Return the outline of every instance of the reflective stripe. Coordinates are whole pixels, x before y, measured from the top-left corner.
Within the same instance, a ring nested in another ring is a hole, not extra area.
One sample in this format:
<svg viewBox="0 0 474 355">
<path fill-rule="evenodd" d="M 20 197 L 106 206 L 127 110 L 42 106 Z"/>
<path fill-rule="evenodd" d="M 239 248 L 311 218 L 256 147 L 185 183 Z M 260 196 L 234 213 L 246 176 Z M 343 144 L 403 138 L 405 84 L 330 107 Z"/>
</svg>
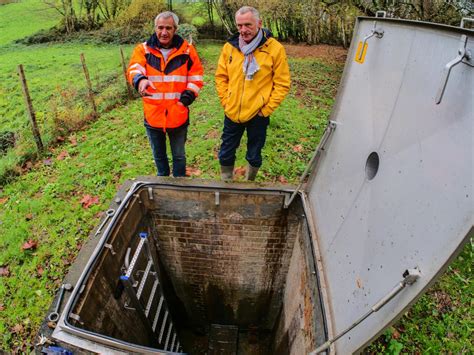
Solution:
<svg viewBox="0 0 474 355">
<path fill-rule="evenodd" d="M 142 72 L 138 70 L 132 70 L 128 73 L 133 76 L 135 76 L 132 74 L 142 74 Z"/>
<path fill-rule="evenodd" d="M 165 99 L 179 99 L 181 95 L 181 93 L 177 92 L 173 93 L 165 93 Z"/>
<path fill-rule="evenodd" d="M 145 96 L 145 98 L 155 100 L 162 100 L 163 98 L 163 93 L 156 93 L 158 94 L 153 94 L 150 96 Z"/>
<path fill-rule="evenodd" d="M 181 95 L 181 94 L 177 92 L 175 93 L 165 93 L 163 96 L 163 93 L 156 93 L 149 96 L 144 97 L 150 99 L 155 100 L 160 100 L 164 99 L 166 100 L 179 99 Z"/>
<path fill-rule="evenodd" d="M 200 88 L 196 85 L 192 83 L 188 83 L 187 86 L 187 88 L 192 90 L 196 92 L 197 93 L 201 92 L 200 91 Z"/>
<path fill-rule="evenodd" d="M 136 73 L 140 74 L 145 75 L 146 71 L 144 67 L 137 63 L 130 65 L 129 70 L 131 71 L 128 73 L 133 74 L 131 73 Z M 135 70 L 130 70 L 130 69 L 134 69 Z"/>
<path fill-rule="evenodd" d="M 143 42 L 142 44 L 146 54 L 149 54 L 150 53 L 146 44 L 146 42 Z"/>
<path fill-rule="evenodd" d="M 186 76 L 174 75 L 164 76 L 164 82 L 185 82 L 187 81 L 187 77 Z"/>
<path fill-rule="evenodd" d="M 203 76 L 199 75 L 194 75 L 192 76 L 188 76 L 187 79 L 189 81 L 203 81 Z"/>
<path fill-rule="evenodd" d="M 172 75 L 166 75 L 164 76 L 149 76 L 148 79 L 153 82 L 185 82 L 187 81 L 187 77 L 186 76 Z"/>
<path fill-rule="evenodd" d="M 163 80 L 163 76 L 148 76 L 148 80 L 152 81 L 153 82 L 162 82 Z"/>
</svg>

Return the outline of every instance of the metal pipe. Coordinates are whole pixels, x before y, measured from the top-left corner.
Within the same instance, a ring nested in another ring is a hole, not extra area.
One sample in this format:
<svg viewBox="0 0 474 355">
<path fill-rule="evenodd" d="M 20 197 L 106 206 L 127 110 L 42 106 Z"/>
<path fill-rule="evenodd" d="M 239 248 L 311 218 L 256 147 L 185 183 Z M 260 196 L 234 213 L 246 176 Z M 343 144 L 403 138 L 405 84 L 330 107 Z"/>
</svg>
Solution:
<svg viewBox="0 0 474 355">
<path fill-rule="evenodd" d="M 421 275 L 419 270 L 415 268 L 406 270 L 403 275 L 404 279 L 397 284 L 389 293 L 372 306 L 370 310 L 350 326 L 331 339 L 327 341 L 320 346 L 308 355 L 316 355 L 326 350 L 336 341 L 353 329 L 371 315 L 379 310 L 384 306 L 406 287 L 408 285 L 412 285 Z"/>
</svg>

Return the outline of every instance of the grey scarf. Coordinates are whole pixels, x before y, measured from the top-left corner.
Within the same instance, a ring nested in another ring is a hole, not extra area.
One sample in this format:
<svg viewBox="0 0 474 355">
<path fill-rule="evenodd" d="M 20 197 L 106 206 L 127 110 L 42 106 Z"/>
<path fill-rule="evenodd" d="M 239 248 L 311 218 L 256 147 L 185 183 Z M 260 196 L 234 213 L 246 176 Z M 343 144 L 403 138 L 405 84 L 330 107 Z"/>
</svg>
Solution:
<svg viewBox="0 0 474 355">
<path fill-rule="evenodd" d="M 253 54 L 253 53 L 257 48 L 263 36 L 263 32 L 260 28 L 255 38 L 248 44 L 239 36 L 239 47 L 243 54 L 244 54 L 245 58 L 243 65 L 243 71 L 246 76 L 246 80 L 252 80 L 254 75 L 260 68 Z"/>
</svg>

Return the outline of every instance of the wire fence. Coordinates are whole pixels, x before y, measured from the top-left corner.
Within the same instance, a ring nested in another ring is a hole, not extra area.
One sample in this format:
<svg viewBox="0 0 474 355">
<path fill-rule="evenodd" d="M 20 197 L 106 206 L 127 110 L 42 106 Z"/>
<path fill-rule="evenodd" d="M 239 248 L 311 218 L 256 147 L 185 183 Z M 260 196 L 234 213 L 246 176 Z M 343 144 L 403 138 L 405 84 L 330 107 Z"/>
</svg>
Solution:
<svg viewBox="0 0 474 355">
<path fill-rule="evenodd" d="M 44 155 L 48 148 L 64 140 L 65 136 L 82 128 L 86 123 L 99 118 L 101 114 L 136 97 L 126 79 L 125 73 L 127 60 L 122 48 L 119 48 L 112 59 L 109 52 L 89 56 L 83 53 L 77 54 L 77 59 L 64 62 L 58 62 L 64 77 L 60 73 L 50 72 L 45 76 L 40 67 L 34 65 L 18 64 L 17 71 L 18 89 L 10 93 L 11 100 L 15 101 L 13 117 L 16 122 L 9 121 L 7 125 L 0 122 L 0 160 L 0 185 L 6 183 L 12 175 L 17 174 L 20 167 L 27 161 Z"/>
</svg>

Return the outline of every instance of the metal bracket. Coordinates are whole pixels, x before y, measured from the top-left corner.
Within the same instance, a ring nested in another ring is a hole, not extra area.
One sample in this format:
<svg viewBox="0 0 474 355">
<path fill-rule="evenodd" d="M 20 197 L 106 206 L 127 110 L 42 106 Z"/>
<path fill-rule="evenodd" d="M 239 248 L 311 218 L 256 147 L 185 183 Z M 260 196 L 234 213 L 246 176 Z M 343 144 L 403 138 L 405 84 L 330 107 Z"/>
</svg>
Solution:
<svg viewBox="0 0 474 355">
<path fill-rule="evenodd" d="M 215 191 L 215 205 L 218 206 L 220 205 L 220 193 L 219 191 Z"/>
<path fill-rule="evenodd" d="M 112 255 L 115 255 L 116 253 L 113 248 L 113 245 L 108 243 L 105 243 L 104 246 L 105 248 L 109 249 Z"/>
<path fill-rule="evenodd" d="M 110 209 L 105 212 L 106 216 L 98 228 L 94 236 L 96 236 L 101 233 L 102 229 L 113 215 L 115 214 L 115 210 L 114 209 Z"/>
<path fill-rule="evenodd" d="M 148 187 L 148 196 L 149 200 L 153 200 L 154 199 L 153 196 L 153 191 L 152 187 Z"/>
<path fill-rule="evenodd" d="M 384 306 L 406 287 L 411 285 L 415 283 L 421 276 L 420 270 L 416 266 L 416 268 L 406 270 L 403 274 L 403 278 L 390 292 L 371 307 L 370 311 L 369 311 L 350 326 L 331 339 L 330 339 L 309 354 L 310 355 L 315 355 L 320 353 L 326 350 L 336 341 L 353 329 L 372 314 L 378 311 Z"/>
<path fill-rule="evenodd" d="M 376 11 L 375 16 L 375 17 L 380 18 L 386 18 L 387 14 L 387 12 L 386 11 L 378 10 L 380 11 Z"/>
<path fill-rule="evenodd" d="M 462 19 L 460 25 L 461 28 L 465 28 L 464 26 L 466 22 L 470 22 L 474 23 L 474 18 L 471 18 L 465 17 L 463 18 Z"/>
<path fill-rule="evenodd" d="M 329 121 L 329 122 L 324 133 L 316 150 L 306 168 L 300 178 L 300 183 L 290 196 L 288 195 L 285 196 L 284 207 L 285 209 L 288 208 L 298 192 L 300 191 L 303 184 L 308 174 L 319 158 L 321 154 L 325 149 L 327 143 L 330 137 L 336 128 L 337 122 L 333 121 Z"/>
<path fill-rule="evenodd" d="M 71 318 L 78 322 L 79 324 L 84 325 L 84 322 L 82 322 L 80 316 L 71 312 L 69 314 L 69 318 Z"/>
<path fill-rule="evenodd" d="M 462 35 L 460 39 L 458 54 L 455 58 L 446 64 L 443 71 L 443 75 L 440 87 L 439 86 L 438 92 L 436 98 L 436 104 L 440 104 L 444 95 L 447 84 L 452 68 L 462 62 L 463 63 L 472 66 L 474 66 L 464 60 L 470 61 L 472 59 L 472 55 L 471 51 L 467 47 L 468 38 L 466 35 Z"/>
<path fill-rule="evenodd" d="M 358 60 L 360 61 L 362 58 L 365 46 L 368 40 L 369 39 L 374 36 L 376 36 L 376 38 L 382 38 L 384 34 L 384 30 L 376 27 L 377 22 L 375 21 L 374 20 L 373 28 L 371 31 L 371 33 L 364 37 L 364 39 L 361 48 Z"/>
</svg>

